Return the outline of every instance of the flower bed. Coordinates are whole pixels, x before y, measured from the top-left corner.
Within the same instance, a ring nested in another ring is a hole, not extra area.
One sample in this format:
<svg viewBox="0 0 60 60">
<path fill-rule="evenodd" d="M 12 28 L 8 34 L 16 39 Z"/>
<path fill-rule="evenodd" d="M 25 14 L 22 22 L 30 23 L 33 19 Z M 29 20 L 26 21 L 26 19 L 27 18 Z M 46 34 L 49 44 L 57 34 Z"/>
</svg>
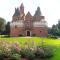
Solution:
<svg viewBox="0 0 60 60">
<path fill-rule="evenodd" d="M 49 46 L 37 46 L 33 43 L 32 47 L 31 45 L 30 47 L 28 43 L 24 43 L 27 44 L 22 48 L 18 42 L 11 43 L 11 42 L 4 41 L 0 41 L 0 60 L 34 60 L 36 58 L 49 58 L 53 56 L 53 49 Z"/>
</svg>

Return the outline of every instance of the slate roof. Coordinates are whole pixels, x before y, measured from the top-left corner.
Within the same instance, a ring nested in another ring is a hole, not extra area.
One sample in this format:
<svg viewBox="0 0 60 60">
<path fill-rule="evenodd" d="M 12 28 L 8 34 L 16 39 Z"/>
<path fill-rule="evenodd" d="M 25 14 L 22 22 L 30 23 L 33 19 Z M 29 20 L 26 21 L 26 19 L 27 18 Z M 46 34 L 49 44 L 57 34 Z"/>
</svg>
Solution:
<svg viewBox="0 0 60 60">
<path fill-rule="evenodd" d="M 16 9 L 15 7 L 15 12 L 13 16 L 19 16 L 20 14 L 20 12 L 18 8 Z"/>
</svg>

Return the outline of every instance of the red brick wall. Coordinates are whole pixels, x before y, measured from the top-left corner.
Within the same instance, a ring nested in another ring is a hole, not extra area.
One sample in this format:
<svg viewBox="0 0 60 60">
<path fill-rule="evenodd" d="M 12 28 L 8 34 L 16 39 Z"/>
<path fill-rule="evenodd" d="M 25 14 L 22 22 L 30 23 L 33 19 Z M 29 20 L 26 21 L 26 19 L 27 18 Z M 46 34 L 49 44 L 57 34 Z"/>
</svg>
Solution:
<svg viewBox="0 0 60 60">
<path fill-rule="evenodd" d="M 36 27 L 31 29 L 32 35 L 35 34 L 37 36 L 46 37 L 48 35 L 48 31 L 47 28 L 44 28 L 40 27 L 42 28 Z M 26 36 L 26 31 L 23 30 L 23 28 L 11 28 L 10 35 L 13 36 L 17 36 L 21 35 L 21 34 Z"/>
<path fill-rule="evenodd" d="M 48 35 L 48 31 L 47 28 L 44 28 L 40 27 L 42 28 L 36 27 L 32 29 L 32 34 L 35 34 L 36 36 L 40 36 L 44 37 Z"/>
<path fill-rule="evenodd" d="M 33 16 L 33 20 L 37 20 L 35 21 L 39 20 L 40 22 L 41 19 L 45 19 L 45 17 L 43 16 Z"/>
<path fill-rule="evenodd" d="M 11 36 L 18 36 L 22 34 L 23 34 L 23 28 L 19 27 L 21 28 L 16 27 L 18 28 L 11 28 L 10 33 Z"/>
</svg>

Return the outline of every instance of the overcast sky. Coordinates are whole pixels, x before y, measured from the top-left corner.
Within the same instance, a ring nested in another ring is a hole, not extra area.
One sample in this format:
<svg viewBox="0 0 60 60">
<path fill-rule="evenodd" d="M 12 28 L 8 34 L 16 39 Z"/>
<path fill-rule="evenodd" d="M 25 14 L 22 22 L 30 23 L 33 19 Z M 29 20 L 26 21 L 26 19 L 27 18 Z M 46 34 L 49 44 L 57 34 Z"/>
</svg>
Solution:
<svg viewBox="0 0 60 60">
<path fill-rule="evenodd" d="M 58 20 L 59 18 L 60 20 L 60 0 L 0 0 L 0 17 L 2 17 L 7 21 L 12 21 L 12 16 L 14 12 L 15 8 L 16 7 L 20 7 L 21 3 L 23 2 L 25 8 L 25 12 L 26 14 L 29 10 L 31 14 L 34 15 L 35 12 L 37 8 L 37 6 L 39 6 L 41 10 L 43 16 L 45 16 L 45 20 L 48 22 L 48 26 L 52 26 L 53 24 L 57 24 Z"/>
</svg>

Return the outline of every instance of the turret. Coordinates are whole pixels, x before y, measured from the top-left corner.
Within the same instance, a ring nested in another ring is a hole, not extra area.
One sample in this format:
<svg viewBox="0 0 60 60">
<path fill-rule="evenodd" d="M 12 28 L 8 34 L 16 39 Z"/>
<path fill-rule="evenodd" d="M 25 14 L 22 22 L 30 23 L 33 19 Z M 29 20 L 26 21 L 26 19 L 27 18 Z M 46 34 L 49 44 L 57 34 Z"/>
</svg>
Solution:
<svg viewBox="0 0 60 60">
<path fill-rule="evenodd" d="M 20 14 L 24 14 L 24 7 L 23 2 L 20 7 Z"/>
<path fill-rule="evenodd" d="M 37 9 L 34 15 L 35 16 L 41 16 L 42 15 L 41 12 L 40 7 L 37 7 Z"/>
</svg>

